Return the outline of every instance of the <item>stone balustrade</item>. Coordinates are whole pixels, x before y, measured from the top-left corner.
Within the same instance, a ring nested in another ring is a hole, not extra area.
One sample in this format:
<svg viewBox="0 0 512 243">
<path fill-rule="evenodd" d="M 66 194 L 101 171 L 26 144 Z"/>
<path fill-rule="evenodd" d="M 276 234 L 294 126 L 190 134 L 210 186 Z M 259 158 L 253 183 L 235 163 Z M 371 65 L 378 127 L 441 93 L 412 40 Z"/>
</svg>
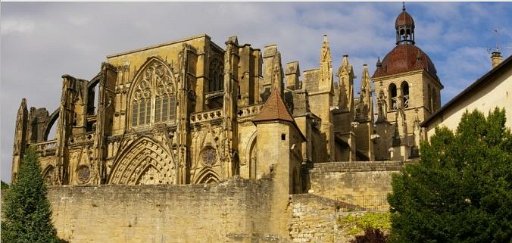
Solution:
<svg viewBox="0 0 512 243">
<path fill-rule="evenodd" d="M 90 143 L 94 142 L 94 132 L 89 132 L 91 133 L 79 134 L 74 136 L 69 139 L 69 144 L 75 144 Z"/>
<path fill-rule="evenodd" d="M 238 118 L 243 118 L 252 117 L 256 115 L 260 112 L 262 105 L 252 105 L 254 106 L 241 107 L 238 111 Z"/>
<path fill-rule="evenodd" d="M 57 146 L 57 142 L 55 138 L 54 140 L 47 141 L 35 144 L 34 145 L 36 152 L 40 153 L 42 157 L 43 156 L 54 155 L 56 151 Z"/>
<path fill-rule="evenodd" d="M 217 109 L 219 110 L 215 110 L 198 113 L 195 113 L 191 115 L 190 120 L 191 124 L 193 124 L 203 122 L 210 121 L 223 118 L 224 115 L 221 109 Z"/>
</svg>

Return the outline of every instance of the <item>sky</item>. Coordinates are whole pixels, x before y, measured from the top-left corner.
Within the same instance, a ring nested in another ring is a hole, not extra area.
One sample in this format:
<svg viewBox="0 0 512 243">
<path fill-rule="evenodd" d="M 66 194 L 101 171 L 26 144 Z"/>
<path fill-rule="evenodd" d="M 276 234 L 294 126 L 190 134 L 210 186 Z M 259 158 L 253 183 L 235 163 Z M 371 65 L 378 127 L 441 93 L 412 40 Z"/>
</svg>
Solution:
<svg viewBox="0 0 512 243">
<path fill-rule="evenodd" d="M 27 98 L 28 107 L 46 107 L 50 113 L 58 108 L 63 74 L 69 74 L 75 77 L 90 80 L 99 72 L 102 63 L 109 55 L 206 33 L 221 47 L 230 36 L 236 35 L 240 44 L 250 43 L 254 48 L 262 48 L 269 44 L 277 44 L 284 64 L 297 60 L 302 71 L 318 67 L 323 34 L 328 36 L 333 59 L 333 67 L 336 71 L 344 54 L 348 54 L 356 75 L 360 78 L 363 64 L 369 64 L 370 73 L 374 72 L 377 58 L 383 58 L 395 45 L 394 21 L 402 9 L 402 2 L 351 3 L 347 2 L 282 2 L 241 3 L 233 2 L 216 3 L 212 2 L 100 3 L 41 3 L 3 2 L 1 6 L 0 29 L 1 33 L 0 132 L 0 172 L 2 181 L 10 182 L 14 130 L 17 110 L 23 97 Z M 512 54 L 512 31 L 509 26 L 512 21 L 512 3 L 502 2 L 469 3 L 407 2 L 406 9 L 413 16 L 416 26 L 415 33 L 416 45 L 429 55 L 437 69 L 438 75 L 445 87 L 441 92 L 443 105 L 491 69 L 489 49 L 499 47 L 505 58 Z M 358 90 L 359 79 L 354 82 Z"/>
</svg>

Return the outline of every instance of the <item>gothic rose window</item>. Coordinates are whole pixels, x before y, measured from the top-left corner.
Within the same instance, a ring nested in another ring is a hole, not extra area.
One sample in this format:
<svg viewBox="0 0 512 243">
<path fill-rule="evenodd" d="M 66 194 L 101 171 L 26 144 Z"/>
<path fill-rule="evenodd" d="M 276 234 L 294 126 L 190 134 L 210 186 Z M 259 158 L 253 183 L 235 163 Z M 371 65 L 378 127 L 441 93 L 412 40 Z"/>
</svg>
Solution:
<svg viewBox="0 0 512 243">
<path fill-rule="evenodd" d="M 212 166 L 215 164 L 216 160 L 216 150 L 212 147 L 206 147 L 201 153 L 201 158 L 203 162 L 206 166 Z"/>
<path fill-rule="evenodd" d="M 134 127 L 149 125 L 156 123 L 175 122 L 176 114 L 176 91 L 171 73 L 168 67 L 164 64 L 158 61 L 152 61 L 143 69 L 134 83 L 135 87 L 131 97 L 131 126 Z"/>
<path fill-rule="evenodd" d="M 83 165 L 79 167 L 77 171 L 79 181 L 81 182 L 79 183 L 87 183 L 89 181 L 90 177 L 90 170 L 88 166 Z"/>
</svg>

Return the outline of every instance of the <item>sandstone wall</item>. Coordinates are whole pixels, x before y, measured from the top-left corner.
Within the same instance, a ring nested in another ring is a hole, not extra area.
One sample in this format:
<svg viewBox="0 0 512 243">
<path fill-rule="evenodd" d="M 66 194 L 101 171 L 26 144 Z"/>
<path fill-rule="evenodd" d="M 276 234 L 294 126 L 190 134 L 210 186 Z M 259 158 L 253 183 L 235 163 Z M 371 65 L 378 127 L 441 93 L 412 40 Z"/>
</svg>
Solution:
<svg viewBox="0 0 512 243">
<path fill-rule="evenodd" d="M 307 194 L 299 194 L 294 196 L 293 194 L 291 208 L 292 206 L 292 213 L 289 222 L 290 235 L 294 242 L 344 242 L 342 235 L 336 222 L 339 214 L 339 210 L 337 210 L 337 202 L 331 199 L 323 198 L 315 195 Z"/>
<path fill-rule="evenodd" d="M 270 210 L 271 185 L 268 180 L 252 181 L 238 179 L 215 185 L 184 185 L 124 186 L 116 185 L 94 186 L 70 186 L 50 187 L 49 192 L 49 198 L 53 207 L 55 225 L 60 237 L 71 242 L 250 242 L 256 238 L 261 242 L 279 237 L 264 233 L 270 231 L 267 227 Z"/>
<path fill-rule="evenodd" d="M 137 185 L 68 186 L 50 187 L 49 198 L 53 207 L 55 225 L 60 237 L 71 242 L 271 242 L 347 242 L 354 236 L 349 236 L 339 225 L 339 218 L 346 214 L 361 213 L 368 210 L 387 211 L 386 195 L 391 191 L 391 175 L 401 169 L 403 163 L 395 162 L 331 162 L 316 164 L 310 172 L 311 186 L 309 194 L 282 195 L 278 196 L 271 179 L 252 180 L 240 179 L 233 179 L 217 184 L 193 185 Z M 278 229 L 271 223 L 280 221 L 288 225 L 284 230 Z"/>
<path fill-rule="evenodd" d="M 387 210 L 388 206 L 386 197 L 388 193 L 392 191 L 391 182 L 391 175 L 399 171 L 402 166 L 402 162 L 372 162 L 362 161 L 360 162 L 333 162 L 319 163 L 315 164 L 313 169 L 310 170 L 310 187 L 309 192 L 313 194 L 332 199 L 341 201 L 371 210 Z"/>
</svg>

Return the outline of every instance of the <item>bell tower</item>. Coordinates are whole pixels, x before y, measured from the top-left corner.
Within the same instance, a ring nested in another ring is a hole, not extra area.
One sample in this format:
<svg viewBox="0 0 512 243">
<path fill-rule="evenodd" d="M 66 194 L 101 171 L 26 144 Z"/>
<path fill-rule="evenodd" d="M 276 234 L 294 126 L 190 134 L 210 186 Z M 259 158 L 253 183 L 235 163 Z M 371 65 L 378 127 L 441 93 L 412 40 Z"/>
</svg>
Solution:
<svg viewBox="0 0 512 243">
<path fill-rule="evenodd" d="M 379 113 L 377 121 L 377 127 L 382 127 L 377 132 L 382 134 L 382 141 L 391 141 L 383 146 L 397 148 L 393 151 L 381 151 L 380 155 L 376 154 L 376 159 L 387 159 L 406 160 L 417 155 L 416 150 L 418 145 L 415 138 L 415 124 L 424 120 L 440 108 L 440 90 L 444 88 L 437 75 L 436 68 L 428 55 L 416 46 L 415 33 L 415 23 L 413 18 L 406 10 L 405 5 L 395 21 L 396 46 L 386 55 L 382 61 L 378 60 L 373 78 Z M 393 127 L 391 132 L 384 132 L 385 126 L 378 126 L 387 122 Z M 383 137 L 390 136 L 388 139 Z"/>
<path fill-rule="evenodd" d="M 414 32 L 415 26 L 413 18 L 406 12 L 405 4 L 404 4 L 402 9 L 402 13 L 398 16 L 395 22 L 396 36 L 396 43 L 397 45 L 402 44 L 415 44 L 414 36 Z"/>
</svg>

